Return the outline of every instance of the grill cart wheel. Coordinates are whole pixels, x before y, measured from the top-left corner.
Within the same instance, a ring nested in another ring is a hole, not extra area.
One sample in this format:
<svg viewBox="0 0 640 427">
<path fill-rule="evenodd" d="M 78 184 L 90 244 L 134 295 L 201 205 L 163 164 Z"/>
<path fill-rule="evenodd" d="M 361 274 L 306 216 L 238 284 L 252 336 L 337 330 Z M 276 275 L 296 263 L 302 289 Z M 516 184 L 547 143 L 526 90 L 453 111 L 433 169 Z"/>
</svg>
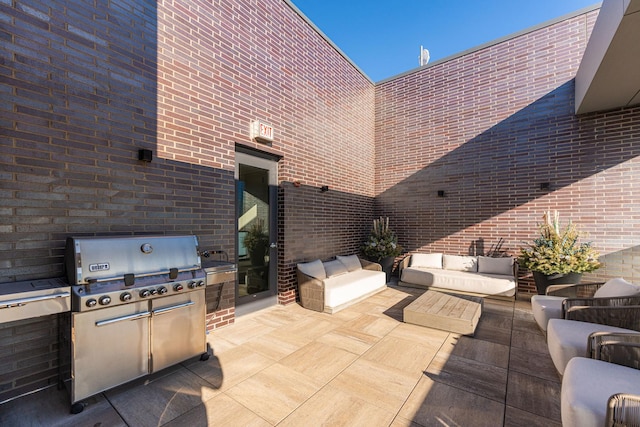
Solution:
<svg viewBox="0 0 640 427">
<path fill-rule="evenodd" d="M 203 353 L 200 358 L 200 361 L 205 361 L 209 360 L 210 356 L 208 353 Z"/>
<path fill-rule="evenodd" d="M 83 403 L 79 402 L 76 403 L 72 405 L 71 404 L 70 413 L 73 414 L 78 414 L 82 412 L 84 408 L 85 405 Z"/>
</svg>

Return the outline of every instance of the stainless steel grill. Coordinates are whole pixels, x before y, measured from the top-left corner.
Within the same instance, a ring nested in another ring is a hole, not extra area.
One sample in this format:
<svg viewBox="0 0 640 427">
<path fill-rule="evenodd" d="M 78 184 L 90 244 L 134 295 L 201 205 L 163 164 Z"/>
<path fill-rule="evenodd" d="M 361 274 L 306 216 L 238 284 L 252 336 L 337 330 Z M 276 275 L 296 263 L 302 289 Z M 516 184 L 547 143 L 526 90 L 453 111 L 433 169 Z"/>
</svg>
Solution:
<svg viewBox="0 0 640 427">
<path fill-rule="evenodd" d="M 205 335 L 205 287 L 206 275 L 201 265 L 196 236 L 137 236 L 133 237 L 68 237 L 65 253 L 66 276 L 71 286 L 71 305 L 70 340 L 71 362 L 69 381 L 71 391 L 72 411 L 79 412 L 84 407 L 79 401 L 100 392 L 199 355 L 204 359 L 208 358 Z"/>
</svg>

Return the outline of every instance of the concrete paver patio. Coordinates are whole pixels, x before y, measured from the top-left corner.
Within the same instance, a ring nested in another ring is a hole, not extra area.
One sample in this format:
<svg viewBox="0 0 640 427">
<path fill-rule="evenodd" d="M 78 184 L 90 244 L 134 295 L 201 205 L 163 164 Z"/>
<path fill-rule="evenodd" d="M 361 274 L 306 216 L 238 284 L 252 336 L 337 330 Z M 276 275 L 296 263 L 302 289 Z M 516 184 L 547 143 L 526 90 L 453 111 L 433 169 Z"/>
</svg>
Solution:
<svg viewBox="0 0 640 427">
<path fill-rule="evenodd" d="M 70 415 L 67 391 L 49 389 L 0 406 L 0 425 L 180 426 L 311 426 L 315 425 L 354 426 L 501 426 L 560 426 L 560 381 L 547 352 L 545 338 L 536 326 L 527 299 L 510 302 L 487 299 L 474 338 L 403 323 L 401 310 L 423 292 L 415 289 L 391 286 L 387 290 L 333 315 L 309 311 L 296 304 L 274 307 L 236 319 L 236 323 L 207 335 L 214 356 L 207 361 L 191 360 L 91 398 L 82 414 Z"/>
</svg>

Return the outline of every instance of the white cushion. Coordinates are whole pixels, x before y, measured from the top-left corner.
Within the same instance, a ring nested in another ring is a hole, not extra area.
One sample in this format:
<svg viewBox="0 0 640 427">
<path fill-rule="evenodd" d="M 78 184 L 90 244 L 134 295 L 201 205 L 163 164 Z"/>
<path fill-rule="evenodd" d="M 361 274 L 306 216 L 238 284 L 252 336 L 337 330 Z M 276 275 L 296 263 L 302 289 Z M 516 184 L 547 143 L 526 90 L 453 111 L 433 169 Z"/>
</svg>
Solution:
<svg viewBox="0 0 640 427">
<path fill-rule="evenodd" d="M 346 266 L 349 272 L 358 270 L 362 269 L 362 266 L 360 260 L 357 255 L 352 255 L 348 256 L 337 256 L 336 258 Z"/>
<path fill-rule="evenodd" d="M 579 357 L 575 357 L 568 362 L 562 382 L 561 393 L 561 411 L 562 425 L 566 427 L 604 427 L 608 398 L 614 394 L 621 393 L 640 394 L 640 370 L 635 369 L 597 360 Z"/>
<path fill-rule="evenodd" d="M 442 262 L 443 254 L 439 253 L 423 254 L 419 253 L 411 255 L 410 263 L 409 267 L 414 267 L 435 268 L 442 269 Z"/>
<path fill-rule="evenodd" d="M 381 271 L 375 271 L 362 269 L 353 272 L 328 278 L 324 281 L 325 289 L 325 308 L 335 308 L 356 300 L 361 297 L 386 287 L 386 274 Z"/>
<path fill-rule="evenodd" d="M 615 297 L 623 297 L 640 296 L 640 286 L 628 282 L 622 278 L 615 278 L 609 280 L 593 294 L 595 298 Z"/>
<path fill-rule="evenodd" d="M 347 273 L 348 271 L 347 267 L 341 261 L 336 259 L 337 260 L 328 261 L 323 263 L 324 268 L 327 277 L 331 277 Z"/>
<path fill-rule="evenodd" d="M 547 325 L 547 342 L 550 355 L 555 366 L 558 372 L 562 375 L 569 361 L 575 357 L 583 357 L 587 356 L 588 340 L 589 335 L 594 332 L 616 332 L 637 333 L 637 331 L 598 324 L 586 322 L 562 319 L 550 319 Z"/>
<path fill-rule="evenodd" d="M 471 272 L 446 270 L 433 268 L 431 269 L 419 267 L 409 267 L 402 270 L 401 281 L 422 287 L 434 287 L 453 291 L 472 292 L 485 295 L 495 295 L 511 297 L 515 295 L 516 285 L 516 278 L 512 275 L 479 274 Z"/>
<path fill-rule="evenodd" d="M 534 295 L 531 299 L 532 312 L 537 324 L 543 331 L 547 331 L 547 324 L 550 319 L 561 319 L 563 312 L 562 305 L 566 297 L 542 295 Z"/>
<path fill-rule="evenodd" d="M 471 256 L 446 255 L 446 253 L 443 257 L 443 268 L 447 270 L 461 271 L 476 272 L 478 271 L 477 266 L 478 261 L 476 256 Z"/>
<path fill-rule="evenodd" d="M 513 275 L 513 266 L 514 262 L 513 258 L 509 257 L 504 257 L 498 258 L 492 257 L 478 256 L 478 265 L 477 269 L 478 273 L 498 274 L 507 275 Z"/>
<path fill-rule="evenodd" d="M 297 267 L 302 273 L 319 280 L 324 280 L 327 276 L 322 262 L 318 259 L 310 262 L 297 264 Z"/>
</svg>

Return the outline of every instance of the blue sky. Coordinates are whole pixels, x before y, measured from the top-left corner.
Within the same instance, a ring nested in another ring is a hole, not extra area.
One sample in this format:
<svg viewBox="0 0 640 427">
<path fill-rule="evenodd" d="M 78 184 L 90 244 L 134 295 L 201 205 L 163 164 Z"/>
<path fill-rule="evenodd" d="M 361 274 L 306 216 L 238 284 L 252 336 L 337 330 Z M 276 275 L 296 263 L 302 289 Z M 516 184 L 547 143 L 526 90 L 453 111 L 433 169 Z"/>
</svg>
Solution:
<svg viewBox="0 0 640 427">
<path fill-rule="evenodd" d="M 593 0 L 534 0 L 530 1 L 508 0 L 356 0 L 290 0 L 362 70 L 375 82 L 409 70 L 419 66 L 418 59 L 421 44 L 429 51 L 432 62 L 561 16 L 600 3 Z"/>
</svg>

